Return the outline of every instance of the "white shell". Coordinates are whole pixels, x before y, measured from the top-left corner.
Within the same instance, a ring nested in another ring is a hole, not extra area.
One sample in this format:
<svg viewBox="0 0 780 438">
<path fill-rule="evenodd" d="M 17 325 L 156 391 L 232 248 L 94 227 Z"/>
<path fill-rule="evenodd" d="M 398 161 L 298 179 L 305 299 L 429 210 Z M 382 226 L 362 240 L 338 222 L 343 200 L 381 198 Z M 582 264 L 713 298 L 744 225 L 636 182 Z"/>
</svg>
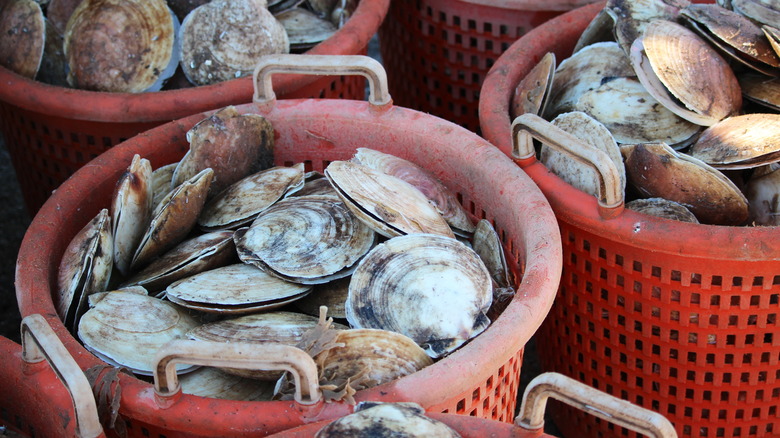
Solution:
<svg viewBox="0 0 780 438">
<path fill-rule="evenodd" d="M 152 179 L 152 170 L 150 162 L 136 154 L 133 158 L 130 166 L 120 178 L 114 192 L 111 211 L 113 226 L 114 246 L 114 263 L 119 271 L 124 275 L 128 274 L 130 263 L 151 219 L 153 195 Z"/>
</svg>

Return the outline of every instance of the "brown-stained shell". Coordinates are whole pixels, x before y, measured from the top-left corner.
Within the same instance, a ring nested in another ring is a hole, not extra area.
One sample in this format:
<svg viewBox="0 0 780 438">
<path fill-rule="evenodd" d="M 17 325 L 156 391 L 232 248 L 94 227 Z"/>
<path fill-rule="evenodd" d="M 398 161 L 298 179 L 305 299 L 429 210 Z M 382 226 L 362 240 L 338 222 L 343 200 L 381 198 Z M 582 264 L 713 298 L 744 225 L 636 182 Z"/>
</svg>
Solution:
<svg viewBox="0 0 780 438">
<path fill-rule="evenodd" d="M 64 35 L 68 21 L 73 12 L 82 0 L 50 0 L 46 8 L 46 17 L 48 24 L 51 24 L 60 34 Z"/>
<path fill-rule="evenodd" d="M 767 25 L 763 25 L 762 30 L 770 44 L 775 53 L 780 56 L 780 29 Z"/>
<path fill-rule="evenodd" d="M 780 225 L 780 171 L 774 170 L 762 175 L 758 175 L 754 174 L 747 183 L 745 189 L 745 194 L 749 203 L 750 219 L 754 225 L 765 226 L 776 226 Z"/>
<path fill-rule="evenodd" d="M 776 2 L 761 0 L 731 0 L 731 9 L 752 20 L 763 25 L 767 25 L 775 27 L 780 27 L 780 6 Z"/>
<path fill-rule="evenodd" d="M 264 169 L 272 167 L 274 146 L 273 137 L 273 129 L 269 121 L 260 115 L 252 114 L 240 114 L 235 107 L 229 106 L 221 109 L 192 127 L 186 134 L 191 148 L 179 162 L 172 177 L 172 187 L 175 187 L 204 169 L 211 168 L 214 172 L 214 180 L 209 194 L 210 198 L 243 178 Z"/>
<path fill-rule="evenodd" d="M 744 169 L 780 160 L 780 114 L 762 113 L 752 113 L 728 118 L 704 130 L 699 138 L 692 146 L 689 152 L 691 156 L 719 169 Z"/>
<path fill-rule="evenodd" d="M 151 176 L 152 170 L 150 162 L 136 154 L 127 170 L 121 175 L 114 191 L 111 208 L 114 242 L 114 263 L 120 273 L 127 276 L 132 258 L 146 230 L 151 219 L 153 197 Z"/>
<path fill-rule="evenodd" d="M 47 19 L 45 22 L 45 44 L 41 64 L 35 79 L 41 82 L 61 87 L 69 87 L 67 80 L 67 62 L 63 48 L 64 39 L 62 33 L 51 25 L 51 21 Z"/>
<path fill-rule="evenodd" d="M 545 104 L 551 92 L 556 66 L 556 58 L 554 52 L 547 52 L 542 58 L 520 82 L 514 90 L 510 107 L 510 116 L 513 119 L 522 114 L 529 113 L 540 115 L 544 114 L 545 110 Z"/>
<path fill-rule="evenodd" d="M 348 295 L 349 285 L 352 277 L 345 277 L 328 282 L 314 285 L 311 293 L 294 303 L 296 308 L 307 315 L 318 316 L 321 306 L 326 306 L 328 310 L 328 314 L 334 318 L 346 319 L 345 304 Z"/>
<path fill-rule="evenodd" d="M 0 65 L 22 76 L 32 79 L 36 77 L 43 57 L 46 34 L 45 30 L 44 15 L 39 4 L 32 0 L 7 0 L 0 5 Z"/>
<path fill-rule="evenodd" d="M 422 407 L 412 403 L 393 403 L 361 402 L 355 412 L 340 418 L 326 425 L 317 432 L 314 438 L 361 437 L 359 436 L 388 437 L 402 436 L 408 438 L 457 438 L 461 435 L 444 423 L 427 417 Z"/>
<path fill-rule="evenodd" d="M 189 13 L 182 23 L 180 31 L 181 51 L 181 66 L 189 81 L 197 85 L 206 85 L 251 75 L 259 59 L 264 55 L 289 52 L 289 41 L 284 27 L 269 11 L 264 0 L 212 0 Z"/>
<path fill-rule="evenodd" d="M 386 174 L 357 163 L 345 161 L 333 161 L 325 170 L 325 174 L 349 209 L 362 221 L 366 223 L 383 236 L 390 237 L 413 233 L 430 233 L 454 237 L 452 230 L 442 215 L 429 203 L 428 199 L 419 189 L 397 177 Z"/>
<path fill-rule="evenodd" d="M 769 109 L 780 112 L 780 78 L 774 78 L 759 74 L 743 74 L 738 76 L 739 83 L 744 97 L 751 101 L 759 104 Z"/>
<path fill-rule="evenodd" d="M 633 42 L 630 59 L 639 79 L 650 94 L 671 111 L 693 123 L 705 126 L 710 126 L 727 117 L 738 114 L 742 103 L 741 93 L 738 82 L 728 62 L 700 37 L 692 31 L 674 22 L 663 20 L 654 20 L 648 24 L 642 37 Z"/>
<path fill-rule="evenodd" d="M 454 231 L 461 235 L 468 236 L 472 234 L 475 228 L 466 211 L 457 199 L 456 195 L 437 178 L 434 174 L 412 162 L 393 155 L 367 148 L 358 148 L 351 161 L 398 178 L 410 184 L 422 192 L 447 222 Z"/>
<path fill-rule="evenodd" d="M 631 210 L 657 217 L 685 222 L 695 223 L 699 223 L 695 215 L 682 204 L 662 198 L 648 198 L 644 199 L 636 199 L 626 203 L 625 207 Z"/>
<path fill-rule="evenodd" d="M 159 90 L 163 81 L 172 75 L 178 60 L 175 49 L 176 19 L 164 0 L 84 0 L 74 10 L 68 22 L 64 36 L 64 51 L 69 64 L 68 83 L 75 88 L 98 91 L 134 93 Z"/>
<path fill-rule="evenodd" d="M 640 193 L 647 197 L 660 197 L 680 203 L 689 209 L 701 223 L 723 225 L 741 225 L 748 219 L 748 204 L 746 198 L 734 184 L 719 171 L 696 159 L 675 151 L 665 144 L 640 144 L 635 147 L 626 160 L 625 164 L 629 180 Z"/>
<path fill-rule="evenodd" d="M 647 25 L 655 19 L 660 19 L 672 21 L 676 20 L 681 10 L 690 4 L 687 0 L 608 0 L 604 10 L 613 18 L 615 38 L 626 55 L 628 55 L 633 42 L 642 36 Z"/>
<path fill-rule="evenodd" d="M 288 36 L 291 51 L 304 51 L 316 45 L 332 36 L 338 30 L 335 25 L 328 20 L 315 14 L 308 10 L 301 7 L 295 7 L 274 15 L 277 20 L 282 24 Z"/>
<path fill-rule="evenodd" d="M 153 211 L 151 221 L 131 261 L 131 269 L 137 269 L 141 268 L 154 258 L 164 253 L 178 244 L 186 237 L 195 225 L 205 202 L 209 187 L 213 178 L 213 170 L 205 169 L 178 186 L 167 195 Z"/>
</svg>

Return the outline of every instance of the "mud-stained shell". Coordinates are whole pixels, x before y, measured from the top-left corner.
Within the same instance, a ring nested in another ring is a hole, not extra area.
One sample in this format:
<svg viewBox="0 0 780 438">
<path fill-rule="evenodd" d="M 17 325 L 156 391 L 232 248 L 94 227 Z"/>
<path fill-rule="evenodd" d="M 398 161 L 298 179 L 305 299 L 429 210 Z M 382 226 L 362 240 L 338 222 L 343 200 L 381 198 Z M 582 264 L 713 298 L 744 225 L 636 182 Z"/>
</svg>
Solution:
<svg viewBox="0 0 780 438">
<path fill-rule="evenodd" d="M 780 112 L 780 78 L 774 78 L 759 74 L 741 74 L 738 78 L 742 91 L 744 97 L 769 109 Z"/>
<path fill-rule="evenodd" d="M 424 409 L 418 405 L 411 403 L 393 403 L 361 402 L 355 412 L 340 418 L 325 426 L 316 433 L 315 438 L 331 438 L 368 436 L 377 437 L 389 437 L 402 436 L 408 438 L 456 438 L 462 436 L 444 423 L 425 416 Z"/>
<path fill-rule="evenodd" d="M 273 382 L 263 382 L 229 374 L 219 369 L 210 367 L 203 367 L 179 377 L 179 382 L 183 393 L 205 397 L 225 400 L 248 401 L 272 401 L 274 386 Z"/>
<path fill-rule="evenodd" d="M 86 310 L 87 299 L 91 294 L 104 291 L 109 284 L 113 260 L 113 239 L 111 233 L 111 219 L 107 209 L 103 209 L 77 233 L 69 243 L 60 262 L 58 273 L 58 293 L 55 298 L 56 310 L 64 324 L 70 330 L 75 331 L 78 320 Z"/>
<path fill-rule="evenodd" d="M 635 76 L 634 71 L 626 55 L 615 42 L 600 42 L 585 47 L 560 63 L 554 73 L 553 83 L 544 113 L 546 118 L 551 119 L 561 113 L 573 111 L 580 96 L 585 92 L 601 86 L 603 78 Z"/>
<path fill-rule="evenodd" d="M 404 234 L 419 233 L 431 233 L 454 237 L 452 230 L 444 218 L 419 189 L 401 179 L 353 162 L 343 161 L 333 161 L 325 170 L 326 176 L 349 209 L 359 218 L 384 237 L 392 237 Z"/>
<path fill-rule="evenodd" d="M 143 375 L 151 375 L 154 368 L 154 356 L 163 345 L 172 340 L 184 338 L 184 334 L 199 324 L 185 310 L 172 303 L 144 295 L 143 288 L 138 287 L 128 290 L 121 290 L 104 293 L 92 300 L 95 304 L 81 319 L 78 329 L 78 336 L 86 348 L 105 361 L 115 365 L 125 367 L 136 373 Z M 182 364 L 177 366 L 177 371 L 182 372 L 194 369 L 192 365 Z"/>
<path fill-rule="evenodd" d="M 63 34 L 52 26 L 50 20 L 45 20 L 45 42 L 43 54 L 40 67 L 35 78 L 38 81 L 57 86 L 64 87 L 69 87 L 66 77 L 67 75 L 67 61 L 64 54 L 63 47 Z"/>
<path fill-rule="evenodd" d="M 509 271 L 500 238 L 491 223 L 485 219 L 481 219 L 478 223 L 472 239 L 472 248 L 478 255 L 489 272 L 493 280 L 500 287 L 509 287 Z"/>
<path fill-rule="evenodd" d="M 606 81 L 600 86 L 581 95 L 576 105 L 576 110 L 584 112 L 600 122 L 608 129 L 618 143 L 625 143 L 629 144 L 655 142 L 664 142 L 677 149 L 676 144 L 687 145 L 701 129 L 700 125 L 693 124 L 671 112 L 652 97 L 637 79 L 632 77 L 624 77 Z"/>
<path fill-rule="evenodd" d="M 74 10 L 68 22 L 64 36 L 64 51 L 69 64 L 68 83 L 75 88 L 98 91 L 134 93 L 159 90 L 163 81 L 172 75 L 178 62 L 178 51 L 174 50 L 178 22 L 164 0 L 84 0 Z"/>
<path fill-rule="evenodd" d="M 681 11 L 681 16 L 703 37 L 712 43 L 714 47 L 719 48 L 724 55 L 760 72 L 772 75 L 776 75 L 780 66 L 780 59 L 771 46 L 760 26 L 742 15 L 714 4 L 693 4 Z"/>
<path fill-rule="evenodd" d="M 296 308 L 307 315 L 318 316 L 320 307 L 325 305 L 328 309 L 328 315 L 334 318 L 345 319 L 346 317 L 345 305 L 348 293 L 351 277 L 345 277 L 325 283 L 314 285 L 312 292 L 294 303 Z"/>
<path fill-rule="evenodd" d="M 609 0 L 605 7 L 605 11 L 612 16 L 615 23 L 614 28 L 615 38 L 627 56 L 634 40 L 641 37 L 648 23 L 655 19 L 676 20 L 681 10 L 691 4 L 686 0 Z"/>
<path fill-rule="evenodd" d="M 185 240 L 150 263 L 147 267 L 131 276 L 123 285 L 128 286 L 136 285 L 145 287 L 149 292 L 157 292 L 163 290 L 172 283 L 183 278 L 232 263 L 237 260 L 232 231 L 218 231 L 201 235 Z"/>
<path fill-rule="evenodd" d="M 39 4 L 32 0 L 7 0 L 0 4 L 0 65 L 20 75 L 31 79 L 35 78 L 40 66 L 43 55 L 46 37 L 44 15 Z"/>
<path fill-rule="evenodd" d="M 290 52 L 287 33 L 281 23 L 272 16 L 263 0 L 213 0 L 191 11 L 184 20 L 180 29 L 181 51 L 181 66 L 188 80 L 197 85 L 206 85 L 251 75 L 260 57 L 264 55 Z"/>
<path fill-rule="evenodd" d="M 731 0 L 731 5 L 733 10 L 750 19 L 758 23 L 775 27 L 780 27 L 780 6 L 776 2 L 756 0 Z"/>
<path fill-rule="evenodd" d="M 245 177 L 273 166 L 273 129 L 269 121 L 260 115 L 252 114 L 239 114 L 235 107 L 229 106 L 221 109 L 209 117 L 199 122 L 187 132 L 187 139 L 191 148 L 179 162 L 172 177 L 172 187 L 175 187 L 204 169 L 211 168 L 214 172 L 214 179 L 210 193 L 210 198 Z"/>
<path fill-rule="evenodd" d="M 526 113 L 530 113 L 538 115 L 544 114 L 546 101 L 551 91 L 556 67 L 556 60 L 554 52 L 547 52 L 542 58 L 520 82 L 514 90 L 510 107 L 510 115 L 513 120 L 518 116 Z"/>
<path fill-rule="evenodd" d="M 255 219 L 258 214 L 282 198 L 290 191 L 302 186 L 304 181 L 304 166 L 302 162 L 292 167 L 279 166 L 261 171 L 240 180 L 213 197 L 205 206 L 198 220 L 198 224 L 203 230 L 232 229 L 244 226 Z"/>
<path fill-rule="evenodd" d="M 594 147 L 604 152 L 611 158 L 619 173 L 622 188 L 625 189 L 626 179 L 625 170 L 620 149 L 608 129 L 600 122 L 583 112 L 575 111 L 562 114 L 555 118 L 552 123 L 559 128 L 573 135 Z M 593 168 L 581 163 L 567 153 L 559 152 L 544 144 L 541 149 L 540 160 L 549 170 L 566 182 L 579 189 L 594 196 L 598 196 L 599 179 L 597 174 Z"/>
<path fill-rule="evenodd" d="M 205 169 L 170 192 L 153 211 L 151 221 L 131 261 L 131 269 L 136 270 L 144 266 L 154 258 L 164 253 L 178 244 L 186 237 L 195 225 L 205 203 L 207 195 L 213 176 L 213 170 Z"/>
<path fill-rule="evenodd" d="M 301 7 L 295 7 L 274 15 L 277 20 L 281 23 L 287 33 L 291 51 L 296 51 L 305 50 L 311 48 L 330 37 L 338 30 L 336 26 L 328 20 L 320 17 L 308 10 Z"/>
<path fill-rule="evenodd" d="M 224 313 L 238 314 L 277 308 L 306 294 L 311 290 L 310 286 L 289 282 L 268 274 L 256 267 L 243 263 L 238 263 L 207 271 L 177 281 L 166 287 L 166 297 L 173 302 L 186 307 L 208 312 L 213 311 L 218 312 L 224 309 Z"/>
<path fill-rule="evenodd" d="M 641 144 L 636 146 L 626 160 L 626 169 L 628 177 L 633 186 L 645 197 L 661 197 L 682 204 L 692 212 L 701 223 L 720 225 L 741 225 L 748 219 L 748 201 L 734 183 L 717 170 L 694 158 L 676 152 L 668 146 L 662 144 Z"/>
<path fill-rule="evenodd" d="M 475 226 L 469 218 L 468 214 L 458 200 L 454 192 L 444 185 L 439 178 L 429 171 L 408 160 L 368 148 L 358 148 L 352 160 L 357 163 L 398 178 L 410 184 L 422 192 L 455 232 L 460 235 L 469 236 L 473 233 Z"/>
<path fill-rule="evenodd" d="M 631 48 L 630 60 L 639 79 L 650 94 L 671 111 L 691 122 L 705 126 L 710 126 L 727 117 L 738 114 L 742 103 L 741 91 L 737 80 L 728 62 L 706 42 L 694 32 L 674 22 L 663 20 L 655 20 L 647 25 L 643 37 L 635 40 Z"/>
<path fill-rule="evenodd" d="M 244 263 L 249 263 L 287 280 L 308 284 L 324 283 L 350 274 L 357 263 L 375 244 L 376 236 L 373 230 L 353 215 L 342 201 L 329 196 L 307 196 L 288 198 L 277 203 L 260 213 L 250 227 L 237 230 L 234 237 L 239 256 Z"/>
<path fill-rule="evenodd" d="M 750 219 L 755 225 L 764 226 L 776 226 L 780 225 L 780 171 L 775 170 L 759 176 L 754 175 L 747 183 L 745 187 L 745 194 L 749 203 Z"/>
<path fill-rule="evenodd" d="M 68 21 L 73 12 L 82 0 L 50 0 L 46 8 L 46 17 L 48 24 L 51 24 L 60 34 L 64 35 Z"/>
<path fill-rule="evenodd" d="M 780 160 L 780 114 L 762 113 L 752 113 L 728 118 L 704 130 L 698 140 L 692 146 L 689 152 L 691 156 L 719 169 L 739 169 L 750 168 Z"/>
<path fill-rule="evenodd" d="M 171 190 L 173 189 L 172 182 L 173 173 L 178 165 L 178 162 L 159 167 L 152 172 L 152 183 L 153 198 L 152 205 L 155 209 Z"/>
<path fill-rule="evenodd" d="M 490 322 L 486 314 L 492 302 L 492 282 L 488 270 L 474 251 L 455 239 L 433 234 L 412 234 L 393 238 L 375 247 L 360 263 L 353 275 L 346 304 L 347 319 L 353 328 L 376 328 L 398 332 L 410 337 L 433 358 L 440 357 L 456 349 L 472 337 L 482 332 Z"/>
<path fill-rule="evenodd" d="M 146 230 L 151 219 L 153 197 L 151 176 L 153 171 L 150 162 L 136 154 L 127 170 L 121 175 L 114 191 L 111 208 L 114 242 L 114 264 L 123 275 L 128 275 L 131 260 Z"/>
<path fill-rule="evenodd" d="M 682 204 L 662 198 L 648 198 L 644 199 L 636 199 L 626 203 L 625 207 L 631 210 L 657 217 L 685 222 L 695 223 L 699 223 L 695 215 Z"/>
</svg>

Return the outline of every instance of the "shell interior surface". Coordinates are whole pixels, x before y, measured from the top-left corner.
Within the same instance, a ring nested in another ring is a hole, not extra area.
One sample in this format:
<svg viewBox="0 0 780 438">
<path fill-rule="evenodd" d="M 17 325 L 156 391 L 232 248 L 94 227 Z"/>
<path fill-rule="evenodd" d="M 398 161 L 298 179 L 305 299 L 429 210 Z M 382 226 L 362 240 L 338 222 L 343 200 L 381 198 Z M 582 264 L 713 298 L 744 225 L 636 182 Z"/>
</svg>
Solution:
<svg viewBox="0 0 780 438">
<path fill-rule="evenodd" d="M 211 367 L 202 367 L 178 378 L 183 393 L 206 397 L 226 400 L 249 401 L 272 401 L 274 386 L 273 382 L 264 382 L 233 375 Z"/>
<path fill-rule="evenodd" d="M 766 174 L 758 176 L 752 176 L 745 186 L 745 194 L 749 204 L 750 218 L 756 225 L 765 226 L 775 226 L 780 225 L 780 171 L 775 170 Z"/>
<path fill-rule="evenodd" d="M 510 108 L 510 113 L 512 120 L 521 114 L 530 113 L 538 115 L 544 114 L 546 101 L 552 90 L 553 80 L 556 68 L 556 60 L 554 52 L 548 52 L 520 82 L 514 91 Z"/>
<path fill-rule="evenodd" d="M 311 284 L 321 283 L 349 275 L 357 263 L 375 244 L 376 236 L 373 230 L 353 215 L 343 202 L 330 196 L 305 196 L 288 198 L 278 202 L 259 214 L 250 227 L 237 230 L 234 237 L 237 250 L 242 261 L 255 265 L 279 277 L 297 282 Z"/>
<path fill-rule="evenodd" d="M 283 197 L 289 192 L 301 187 L 304 182 L 304 166 L 302 162 L 292 167 L 279 166 L 264 170 L 249 176 L 233 184 L 218 194 L 206 204 L 198 220 L 198 224 L 202 229 L 211 230 L 223 228 L 235 228 L 246 225 L 253 220 L 261 212 Z"/>
<path fill-rule="evenodd" d="M 345 161 L 333 161 L 325 170 L 325 174 L 349 209 L 361 220 L 385 237 L 392 237 L 404 234 L 417 233 L 430 233 L 454 237 L 452 230 L 442 215 L 429 203 L 428 199 L 419 189 L 397 177 L 392 176 L 357 163 Z"/>
<path fill-rule="evenodd" d="M 150 162 L 136 154 L 127 170 L 119 179 L 113 195 L 111 213 L 113 222 L 114 250 L 114 262 L 117 268 L 123 275 L 127 274 L 134 253 L 143 236 L 151 217 L 153 196 L 152 178 L 152 168 Z"/>
<path fill-rule="evenodd" d="M 64 51 L 69 63 L 68 83 L 75 88 L 98 91 L 134 93 L 159 90 L 163 81 L 172 75 L 178 63 L 178 50 L 174 50 L 178 21 L 164 0 L 85 0 L 76 7 L 68 21 L 64 36 Z"/>
<path fill-rule="evenodd" d="M 302 51 L 311 48 L 335 34 L 338 29 L 335 25 L 328 20 L 320 17 L 308 10 L 301 7 L 295 7 L 274 15 L 284 27 L 288 36 L 291 51 Z"/>
<path fill-rule="evenodd" d="M 489 273 L 477 254 L 461 242 L 444 236 L 428 234 L 412 234 L 393 238 L 375 247 L 360 263 L 353 275 L 346 304 L 347 319 L 352 327 L 382 329 L 401 333 L 413 339 L 433 358 L 440 357 L 456 349 L 472 337 L 482 332 L 490 322 L 486 314 L 492 302 L 492 282 Z"/>
<path fill-rule="evenodd" d="M 695 215 L 682 204 L 662 198 L 648 198 L 644 199 L 636 199 L 626 203 L 626 208 L 642 213 L 657 217 L 686 222 L 695 223 L 699 223 Z"/>
<path fill-rule="evenodd" d="M 320 429 L 315 438 L 357 437 L 361 436 L 388 437 L 401 436 L 411 438 L 417 437 L 446 438 L 460 437 L 461 435 L 444 423 L 425 416 L 424 410 L 418 405 L 414 406 L 410 403 L 389 403 L 361 402 L 356 412 L 340 418 Z"/>
<path fill-rule="evenodd" d="M 39 70 L 43 56 L 46 36 L 44 14 L 39 4 L 32 0 L 8 0 L 0 4 L 0 65 L 20 75 L 31 79 L 35 78 Z"/>
<path fill-rule="evenodd" d="M 744 97 L 769 109 L 775 111 L 780 112 L 780 79 L 769 77 L 759 74 L 741 74 L 738 78 Z"/>
<path fill-rule="evenodd" d="M 162 346 L 171 340 L 183 338 L 185 333 L 198 324 L 185 310 L 171 303 L 137 293 L 121 290 L 104 293 L 93 307 L 86 312 L 79 322 L 78 335 L 86 348 L 115 364 L 128 368 L 138 374 L 151 375 L 154 365 L 154 356 Z M 177 366 L 178 372 L 194 369 L 192 365 L 182 364 Z"/>
<path fill-rule="evenodd" d="M 465 236 L 470 236 L 475 228 L 466 211 L 459 202 L 455 194 L 447 187 L 431 172 L 408 160 L 389 154 L 366 148 L 358 148 L 352 161 L 403 180 L 420 190 L 447 222 L 455 233 Z"/>
<path fill-rule="evenodd" d="M 698 140 L 691 148 L 689 154 L 694 157 L 718 169 L 739 169 L 750 168 L 780 160 L 780 114 L 762 113 L 753 113 L 728 118 L 704 130 Z"/>
</svg>

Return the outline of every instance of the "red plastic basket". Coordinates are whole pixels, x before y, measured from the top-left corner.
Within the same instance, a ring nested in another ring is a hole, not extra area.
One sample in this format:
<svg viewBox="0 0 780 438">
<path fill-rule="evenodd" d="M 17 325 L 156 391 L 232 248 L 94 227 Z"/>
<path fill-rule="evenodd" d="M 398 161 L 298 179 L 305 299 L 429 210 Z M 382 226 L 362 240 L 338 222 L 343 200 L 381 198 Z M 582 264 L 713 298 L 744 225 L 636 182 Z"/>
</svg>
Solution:
<svg viewBox="0 0 780 438">
<path fill-rule="evenodd" d="M 22 320 L 22 346 L 0 336 L 0 354 L 3 358 L 0 364 L 0 424 L 10 430 L 27 437 L 106 437 L 99 422 L 95 401 L 88 380 L 41 315 L 31 315 Z"/>
<path fill-rule="evenodd" d="M 544 2 L 529 0 L 394 0 L 379 31 L 382 60 L 388 71 L 391 92 L 398 105 L 433 114 L 476 132 L 479 128 L 478 107 L 480 89 L 485 75 L 499 56 L 516 40 L 530 30 L 561 13 L 594 0 L 549 0 Z"/>
<path fill-rule="evenodd" d="M 538 336 L 543 368 L 568 375 L 602 390 L 668 416 L 682 437 L 732 437 L 777 436 L 780 432 L 780 370 L 780 337 L 778 315 L 780 308 L 780 236 L 776 227 L 732 227 L 690 224 L 657 218 L 617 207 L 612 212 L 599 208 L 596 198 L 570 187 L 532 158 L 517 161 L 547 196 L 559 221 L 564 251 L 564 266 L 558 298 Z M 484 83 L 480 104 L 481 124 L 485 137 L 507 154 L 512 155 L 512 139 L 509 103 L 516 83 L 550 50 L 561 60 L 568 56 L 581 32 L 604 4 L 587 6 L 557 17 L 518 40 L 495 64 Z M 557 413 L 557 424 L 566 436 L 610 436 L 618 433 L 609 426 L 571 412 Z"/>
<path fill-rule="evenodd" d="M 207 86 L 139 94 L 95 92 L 56 87 L 19 76 L 0 66 L 0 128 L 10 153 L 28 212 L 32 217 L 55 189 L 79 168 L 112 146 L 152 127 L 195 113 L 231 105 L 250 103 L 252 95 L 252 79 L 247 77 Z M 309 50 L 306 54 L 335 55 L 365 54 L 370 40 L 377 31 L 387 12 L 391 0 L 361 0 L 352 16 L 341 29 L 328 39 Z M 275 83 L 277 93 L 284 98 L 327 97 L 363 100 L 365 96 L 364 80 L 356 77 L 322 78 L 300 75 L 291 75 L 279 78 Z"/>
<path fill-rule="evenodd" d="M 432 411 L 455 413 L 506 421 L 514 417 L 523 348 L 545 316 L 552 303 L 560 276 L 560 238 L 550 206 L 529 178 L 502 153 L 478 136 L 440 118 L 391 105 L 381 64 L 366 57 L 326 57 L 329 64 L 337 58 L 369 64 L 372 70 L 370 101 L 317 99 L 269 100 L 270 79 L 261 72 L 260 103 L 237 106 L 240 112 L 263 114 L 275 128 L 275 160 L 281 166 L 303 161 L 308 169 L 321 171 L 330 161 L 349 159 L 358 147 L 367 146 L 414 161 L 434 173 L 457 194 L 474 219 L 485 218 L 493 222 L 501 238 L 516 281 L 517 296 L 487 330 L 459 350 L 435 364 L 409 376 L 357 393 L 356 400 L 414 401 Z M 56 191 L 33 219 L 20 248 L 16 277 L 17 297 L 22 315 L 43 313 L 83 369 L 103 363 L 84 349 L 66 330 L 54 311 L 52 298 L 59 261 L 70 239 L 109 201 L 115 182 L 137 153 L 150 160 L 154 168 L 179 160 L 188 148 L 185 132 L 208 114 L 199 113 L 147 131 L 109 150 L 78 171 Z M 127 421 L 131 436 L 242 436 L 249 432 L 262 436 L 308 422 L 343 416 L 351 407 L 343 403 L 320 403 L 308 407 L 291 402 L 238 402 L 208 399 L 182 394 L 167 409 L 158 405 L 152 385 L 123 374 L 120 415 Z M 293 56 L 295 64 L 319 62 L 321 57 Z M 267 57 L 268 62 L 285 61 L 290 57 Z"/>
</svg>

